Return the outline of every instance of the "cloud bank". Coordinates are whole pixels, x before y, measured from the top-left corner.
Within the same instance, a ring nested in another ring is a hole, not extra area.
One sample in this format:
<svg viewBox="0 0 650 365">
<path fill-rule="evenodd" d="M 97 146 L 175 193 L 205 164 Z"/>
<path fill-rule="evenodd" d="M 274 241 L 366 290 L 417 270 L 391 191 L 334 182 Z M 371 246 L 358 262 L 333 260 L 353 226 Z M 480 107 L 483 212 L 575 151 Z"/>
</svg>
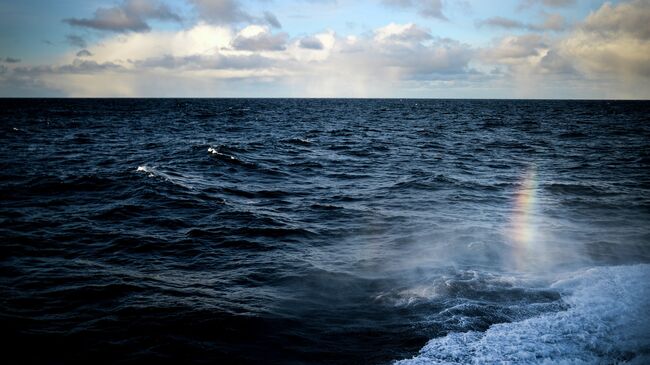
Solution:
<svg viewBox="0 0 650 365">
<path fill-rule="evenodd" d="M 440 1 L 382 0 L 382 6 L 416 11 L 421 15 L 417 22 L 392 22 L 358 34 L 343 34 L 326 29 L 318 32 L 293 35 L 283 30 L 279 18 L 267 11 L 253 14 L 235 0 L 189 0 L 196 22 L 185 28 L 174 30 L 152 30 L 148 20 L 180 21 L 181 17 L 162 2 L 147 0 L 128 0 L 111 7 L 98 9 L 93 17 L 66 21 L 72 25 L 101 31 L 107 35 L 94 43 L 71 33 L 65 40 L 76 48 L 54 64 L 35 65 L 13 62 L 14 58 L 4 58 L 0 75 L 0 94 L 15 95 L 17 90 L 26 94 L 39 90 L 72 96 L 218 96 L 375 97 L 397 96 L 412 97 L 563 97 L 610 98 L 650 98 L 650 3 L 642 0 L 603 4 L 583 19 L 570 24 L 561 14 L 540 12 L 539 22 L 528 22 L 502 17 L 493 17 L 476 21 L 476 29 L 495 28 L 504 31 L 488 44 L 476 45 L 436 34 L 434 25 L 439 20 L 452 21 L 443 12 L 446 3 Z M 573 1 L 523 1 L 526 5 L 559 8 L 571 6 Z"/>
</svg>

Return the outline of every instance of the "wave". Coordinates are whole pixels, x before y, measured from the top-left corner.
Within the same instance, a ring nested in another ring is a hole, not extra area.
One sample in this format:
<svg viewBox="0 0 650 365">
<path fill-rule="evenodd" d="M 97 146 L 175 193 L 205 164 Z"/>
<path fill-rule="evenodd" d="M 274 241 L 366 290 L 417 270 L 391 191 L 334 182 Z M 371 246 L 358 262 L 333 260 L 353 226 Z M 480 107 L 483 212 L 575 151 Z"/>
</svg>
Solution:
<svg viewBox="0 0 650 365">
<path fill-rule="evenodd" d="M 429 341 L 414 358 L 395 362 L 396 365 L 439 364 L 480 364 L 497 363 L 526 364 L 585 364 L 616 363 L 645 364 L 650 363 L 650 326 L 647 321 L 650 316 L 650 280 L 650 264 L 641 264 L 630 266 L 597 267 L 572 274 L 552 284 L 551 288 L 559 291 L 569 308 L 564 311 L 545 314 L 518 322 L 495 324 L 484 332 L 473 331 L 461 333 L 455 332 Z"/>
<path fill-rule="evenodd" d="M 309 139 L 305 138 L 293 137 L 295 138 L 291 138 L 283 140 L 282 141 L 283 143 L 297 145 L 304 146 L 308 146 L 313 144 L 313 141 Z"/>
</svg>

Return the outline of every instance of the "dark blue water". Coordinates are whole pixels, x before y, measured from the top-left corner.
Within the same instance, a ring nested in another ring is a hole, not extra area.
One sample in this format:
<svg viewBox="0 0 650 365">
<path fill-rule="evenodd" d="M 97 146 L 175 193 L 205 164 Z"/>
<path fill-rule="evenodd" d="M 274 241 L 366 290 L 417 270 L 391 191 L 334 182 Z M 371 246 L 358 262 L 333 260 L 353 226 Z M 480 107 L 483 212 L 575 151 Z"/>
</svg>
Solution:
<svg viewBox="0 0 650 365">
<path fill-rule="evenodd" d="M 0 99 L 0 318 L 5 356 L 16 357 L 16 363 L 94 363 L 383 364 L 410 358 L 406 363 L 488 363 L 492 362 L 641 363 L 650 360 L 650 299 L 650 102 L 593 101 L 197 99 L 38 100 Z"/>
</svg>

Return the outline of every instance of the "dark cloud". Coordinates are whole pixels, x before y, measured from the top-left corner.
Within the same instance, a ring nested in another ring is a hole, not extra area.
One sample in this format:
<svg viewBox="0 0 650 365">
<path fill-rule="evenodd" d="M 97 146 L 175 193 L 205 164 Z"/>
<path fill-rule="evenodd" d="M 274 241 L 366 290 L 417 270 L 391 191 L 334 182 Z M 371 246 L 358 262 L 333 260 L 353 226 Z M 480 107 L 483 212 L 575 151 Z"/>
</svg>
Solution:
<svg viewBox="0 0 650 365">
<path fill-rule="evenodd" d="M 286 49 L 286 44 L 288 36 L 284 33 L 273 34 L 266 32 L 261 32 L 253 36 L 248 36 L 238 35 L 232 42 L 232 47 L 238 50 L 257 51 L 281 51 Z"/>
<path fill-rule="evenodd" d="M 428 30 L 420 27 L 415 24 L 410 24 L 404 29 L 397 33 L 393 33 L 383 38 L 385 40 L 394 42 L 413 43 L 418 43 L 432 38 L 432 37 Z"/>
<path fill-rule="evenodd" d="M 74 18 L 64 19 L 63 21 L 73 26 L 90 28 L 103 31 L 122 32 L 145 32 L 150 30 L 150 27 L 146 21 L 150 19 L 177 21 L 181 21 L 180 16 L 172 12 L 168 6 L 162 3 L 152 0 L 126 0 L 118 6 L 107 8 L 98 8 L 95 12 L 93 18 Z"/>
<path fill-rule="evenodd" d="M 323 47 L 324 47 L 322 43 L 318 38 L 314 37 L 305 37 L 307 38 L 302 38 L 299 42 L 299 47 L 304 49 L 319 50 L 323 49 Z"/>
<path fill-rule="evenodd" d="M 425 17 L 436 18 L 442 20 L 448 20 L 448 18 L 444 15 L 443 10 L 443 4 L 442 0 L 381 0 L 381 3 L 387 6 L 401 8 L 415 8 L 421 16 Z"/>
<path fill-rule="evenodd" d="M 213 70 L 247 70 L 267 68 L 272 66 L 278 61 L 257 54 L 247 55 L 224 55 L 219 54 L 215 55 L 194 55 L 182 57 L 176 57 L 169 55 L 138 61 L 133 64 L 140 68 L 154 68 L 177 69 L 200 70 L 212 69 Z"/>
<path fill-rule="evenodd" d="M 228 24 L 249 21 L 251 21 L 255 18 L 243 10 L 239 1 L 233 0 L 189 0 L 189 2 L 193 4 L 198 12 L 199 17 L 204 20 L 212 23 L 221 24 Z"/>
<path fill-rule="evenodd" d="M 522 29 L 527 27 L 527 25 L 519 21 L 507 18 L 497 16 L 482 20 L 477 22 L 477 26 L 481 27 L 484 26 L 494 27 L 508 29 Z"/>
<path fill-rule="evenodd" d="M 58 73 L 73 73 L 80 74 L 97 73 L 109 71 L 118 71 L 123 69 L 121 66 L 111 62 L 98 63 L 98 62 L 90 60 L 85 60 L 75 59 L 71 64 L 58 67 L 57 70 Z"/>
<path fill-rule="evenodd" d="M 264 10 L 261 16 L 256 16 L 252 15 L 243 9 L 241 2 L 238 0 L 188 0 L 195 8 L 200 19 L 210 23 L 219 25 L 241 23 L 248 23 L 267 24 L 272 27 L 278 29 L 282 27 L 281 23 L 273 13 Z"/>
<path fill-rule="evenodd" d="M 69 35 L 66 35 L 66 42 L 73 46 L 81 48 L 85 48 L 87 45 L 87 43 L 84 38 L 78 35 L 71 34 L 67 34 Z"/>
<path fill-rule="evenodd" d="M 60 66 L 52 66 L 48 65 L 44 66 L 22 67 L 18 67 L 13 70 L 14 75 L 22 77 L 33 77 L 44 74 L 91 74 L 100 73 L 108 71 L 118 71 L 123 70 L 123 67 L 112 62 L 99 63 L 91 60 L 87 60 L 75 59 L 72 63 Z"/>
<path fill-rule="evenodd" d="M 9 63 L 17 63 L 21 62 L 21 60 L 17 58 L 7 57 L 4 60 L 4 62 Z"/>
<path fill-rule="evenodd" d="M 85 49 L 83 49 L 76 53 L 76 56 L 79 57 L 89 57 L 93 55 L 91 52 Z"/>
<path fill-rule="evenodd" d="M 270 25 L 271 27 L 279 29 L 283 27 L 275 15 L 267 11 L 265 11 L 263 17 L 266 23 Z"/>
<path fill-rule="evenodd" d="M 558 74 L 573 74 L 577 72 L 571 62 L 567 59 L 560 56 L 557 52 L 553 50 L 549 50 L 544 57 L 540 60 L 540 66 L 542 70 L 549 73 Z"/>
<path fill-rule="evenodd" d="M 540 5 L 550 7 L 567 7 L 575 4 L 577 0 L 523 0 L 519 6 L 520 9 L 527 8 L 536 5 Z"/>
<path fill-rule="evenodd" d="M 548 14 L 543 23 L 537 24 L 524 23 L 517 20 L 498 16 L 475 22 L 478 27 L 488 27 L 508 29 L 510 30 L 515 29 L 534 31 L 545 31 L 549 30 L 556 31 L 560 31 L 566 29 L 566 21 L 560 14 Z"/>
</svg>

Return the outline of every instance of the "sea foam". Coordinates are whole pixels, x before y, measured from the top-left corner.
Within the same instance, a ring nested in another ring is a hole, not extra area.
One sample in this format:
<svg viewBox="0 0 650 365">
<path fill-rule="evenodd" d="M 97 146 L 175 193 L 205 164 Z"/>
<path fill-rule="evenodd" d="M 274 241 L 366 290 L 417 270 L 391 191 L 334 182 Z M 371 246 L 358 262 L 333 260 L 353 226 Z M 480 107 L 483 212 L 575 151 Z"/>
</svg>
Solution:
<svg viewBox="0 0 650 365">
<path fill-rule="evenodd" d="M 452 333 L 429 341 L 414 358 L 395 362 L 400 365 L 429 364 L 592 364 L 611 363 L 650 364 L 650 300 L 650 264 L 629 266 L 597 267 L 567 275 L 553 284 L 552 288 L 562 293 L 563 300 L 570 306 L 568 310 L 543 315 L 518 322 L 498 324 L 492 326 L 485 332 Z"/>
</svg>

